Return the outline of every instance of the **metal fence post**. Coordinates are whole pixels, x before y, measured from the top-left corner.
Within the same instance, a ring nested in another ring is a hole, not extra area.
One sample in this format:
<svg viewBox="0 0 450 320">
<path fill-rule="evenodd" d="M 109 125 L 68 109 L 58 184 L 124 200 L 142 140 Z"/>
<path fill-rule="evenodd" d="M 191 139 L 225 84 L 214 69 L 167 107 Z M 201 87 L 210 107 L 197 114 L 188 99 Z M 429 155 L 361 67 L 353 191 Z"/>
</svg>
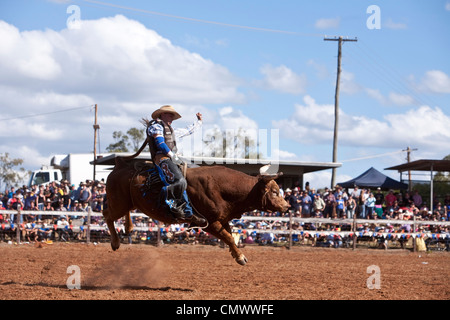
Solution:
<svg viewBox="0 0 450 320">
<path fill-rule="evenodd" d="M 91 227 L 90 229 L 91 221 L 91 214 L 92 210 L 90 206 L 88 207 L 87 224 L 87 228 L 86 243 L 89 244 L 90 242 L 90 235 Z"/>
<path fill-rule="evenodd" d="M 21 206 L 22 205 L 18 204 L 17 209 L 16 226 L 16 240 L 17 244 L 20 244 L 20 235 L 21 231 L 20 229 L 21 211 Z"/>
</svg>

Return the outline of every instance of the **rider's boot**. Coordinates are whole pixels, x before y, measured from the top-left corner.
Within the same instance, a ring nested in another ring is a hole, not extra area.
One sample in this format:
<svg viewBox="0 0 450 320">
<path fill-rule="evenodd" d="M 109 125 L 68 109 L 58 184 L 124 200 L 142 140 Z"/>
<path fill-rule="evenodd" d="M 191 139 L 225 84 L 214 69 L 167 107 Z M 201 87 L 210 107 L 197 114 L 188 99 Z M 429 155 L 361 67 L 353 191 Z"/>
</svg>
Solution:
<svg viewBox="0 0 450 320">
<path fill-rule="evenodd" d="M 193 214 L 193 212 L 192 208 L 189 203 L 190 202 L 174 202 L 171 207 L 171 210 L 175 217 L 176 218 L 180 220 L 184 221 L 196 226 L 203 227 L 207 226 L 207 220 L 203 218 Z"/>
<path fill-rule="evenodd" d="M 196 215 L 191 215 L 193 216 L 187 217 L 186 216 L 185 221 L 190 223 L 192 225 L 190 226 L 206 227 L 208 224 L 207 220 L 203 218 Z"/>
</svg>

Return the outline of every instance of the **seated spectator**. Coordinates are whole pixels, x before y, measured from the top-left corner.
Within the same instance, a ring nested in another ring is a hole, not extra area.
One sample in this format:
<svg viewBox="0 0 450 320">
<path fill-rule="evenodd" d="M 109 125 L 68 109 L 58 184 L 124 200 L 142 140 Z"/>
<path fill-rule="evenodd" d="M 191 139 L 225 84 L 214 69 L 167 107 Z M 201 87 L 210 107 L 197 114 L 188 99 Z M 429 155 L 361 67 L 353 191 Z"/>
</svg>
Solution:
<svg viewBox="0 0 450 320">
<path fill-rule="evenodd" d="M 36 224 L 34 223 L 34 219 L 29 219 L 27 223 L 25 224 L 24 233 L 24 239 L 29 242 L 36 242 L 38 238 L 38 228 Z"/>
<path fill-rule="evenodd" d="M 447 218 L 446 215 L 445 209 L 440 202 L 439 202 L 433 212 L 434 214 L 438 219 L 439 220 L 441 220 L 442 217 Z"/>
<path fill-rule="evenodd" d="M 59 236 L 59 240 L 61 241 L 65 241 L 65 242 L 69 240 L 69 224 L 65 217 L 61 217 L 57 222 L 57 232 Z"/>
<path fill-rule="evenodd" d="M 40 220 L 37 220 L 38 224 L 40 224 L 40 225 L 37 232 L 38 232 L 38 241 L 48 241 L 52 239 L 53 235 L 53 228 L 48 224 Z"/>
</svg>

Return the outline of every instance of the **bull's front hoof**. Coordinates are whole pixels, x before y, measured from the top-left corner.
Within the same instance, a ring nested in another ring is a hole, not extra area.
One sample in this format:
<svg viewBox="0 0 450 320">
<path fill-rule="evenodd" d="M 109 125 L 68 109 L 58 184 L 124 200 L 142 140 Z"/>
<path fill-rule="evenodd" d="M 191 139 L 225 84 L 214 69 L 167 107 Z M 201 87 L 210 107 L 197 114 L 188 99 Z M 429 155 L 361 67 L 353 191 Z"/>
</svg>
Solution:
<svg viewBox="0 0 450 320">
<path fill-rule="evenodd" d="M 120 245 L 120 241 L 118 244 L 113 244 L 115 243 L 111 242 L 111 247 L 113 251 L 117 251 L 115 250 L 119 249 Z"/>
<path fill-rule="evenodd" d="M 243 255 L 238 258 L 236 258 L 236 262 L 241 265 L 243 266 L 246 265 L 247 261 L 248 263 L 248 259 Z"/>
</svg>

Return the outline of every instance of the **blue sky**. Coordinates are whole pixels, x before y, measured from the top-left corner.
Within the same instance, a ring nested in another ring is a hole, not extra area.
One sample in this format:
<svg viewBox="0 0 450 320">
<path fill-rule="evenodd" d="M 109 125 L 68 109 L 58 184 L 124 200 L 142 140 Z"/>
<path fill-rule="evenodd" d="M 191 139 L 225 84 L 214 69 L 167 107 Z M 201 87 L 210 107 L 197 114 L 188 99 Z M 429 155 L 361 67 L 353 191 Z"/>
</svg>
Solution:
<svg viewBox="0 0 450 320">
<path fill-rule="evenodd" d="M 334 96 L 336 76 L 337 42 L 324 41 L 324 37 L 340 36 L 358 38 L 358 42 L 345 42 L 343 47 L 340 101 L 340 121 L 338 162 L 343 162 L 337 173 L 337 182 L 347 180 L 373 167 L 397 179 L 399 174 L 382 169 L 405 162 L 406 154 L 402 150 L 409 146 L 418 149 L 412 153 L 412 160 L 424 158 L 440 159 L 450 153 L 450 43 L 447 39 L 450 28 L 450 1 L 233 1 L 72 1 L 2 0 L 0 4 L 0 59 L 1 151 L 25 160 L 26 169 L 36 169 L 55 154 L 93 151 L 93 104 L 99 105 L 100 151 L 112 142 L 112 132 L 141 126 L 138 121 L 163 104 L 173 104 L 184 116 L 176 125 L 185 126 L 194 120 L 196 112 L 202 111 L 205 121 L 201 137 L 213 129 L 279 130 L 279 159 L 319 162 L 332 161 Z M 317 188 L 329 185 L 331 171 L 322 171 L 305 177 Z M 366 24 L 374 12 L 366 12 L 370 5 L 378 5 L 380 29 L 369 29 Z M 79 28 L 67 24 L 77 11 L 81 15 Z M 67 10 L 71 5 L 77 6 L 75 11 Z"/>
</svg>

